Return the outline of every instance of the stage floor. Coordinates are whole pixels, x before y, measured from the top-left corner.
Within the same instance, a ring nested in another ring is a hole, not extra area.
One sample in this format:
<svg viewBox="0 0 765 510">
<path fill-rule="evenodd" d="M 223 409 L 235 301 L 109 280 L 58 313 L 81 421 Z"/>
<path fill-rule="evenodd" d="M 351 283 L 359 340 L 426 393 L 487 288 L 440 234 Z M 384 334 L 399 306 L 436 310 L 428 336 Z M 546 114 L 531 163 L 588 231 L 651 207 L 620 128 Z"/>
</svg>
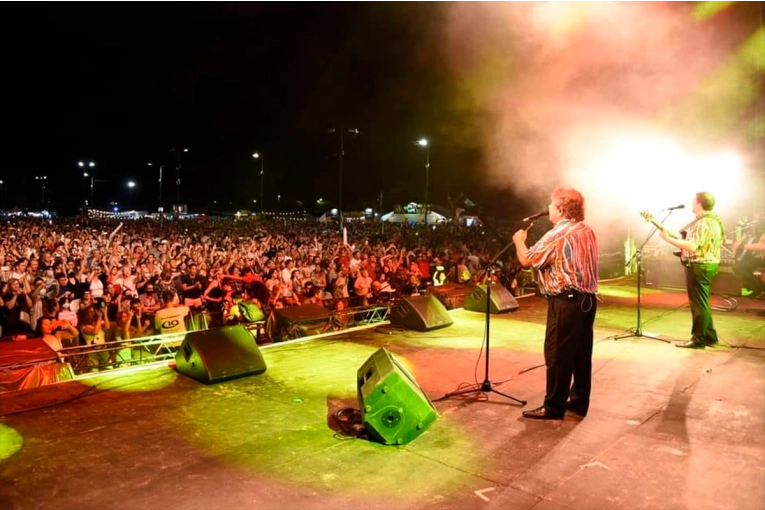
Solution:
<svg viewBox="0 0 765 510">
<path fill-rule="evenodd" d="M 462 310 L 451 311 L 454 326 L 425 333 L 383 327 L 325 338 L 271 345 L 261 349 L 268 367 L 264 374 L 206 386 L 165 367 L 127 373 L 118 370 L 92 378 L 0 396 L 0 508 L 11 510 L 42 508 L 75 509 L 444 509 L 762 509 L 765 493 L 765 303 L 739 297 L 736 310 L 715 312 L 715 323 L 724 345 L 700 351 L 681 349 L 649 337 L 613 338 L 636 326 L 636 291 L 634 278 L 602 283 L 594 346 L 592 404 L 588 417 L 541 422 L 521 419 L 522 407 L 496 393 L 485 400 L 441 396 L 484 379 L 484 314 Z M 357 407 L 356 371 L 379 347 L 387 348 L 408 368 L 441 415 L 429 429 L 406 446 L 388 446 L 338 433 L 332 416 L 339 410 Z M 490 316 L 491 380 L 496 389 L 525 401 L 527 410 L 541 405 L 545 383 L 542 349 L 546 302 L 536 297 L 522 298 L 517 312 Z M 691 317 L 683 291 L 650 288 L 642 290 L 642 332 L 673 341 L 687 341 Z M 716 304 L 730 305 L 717 296 Z"/>
</svg>

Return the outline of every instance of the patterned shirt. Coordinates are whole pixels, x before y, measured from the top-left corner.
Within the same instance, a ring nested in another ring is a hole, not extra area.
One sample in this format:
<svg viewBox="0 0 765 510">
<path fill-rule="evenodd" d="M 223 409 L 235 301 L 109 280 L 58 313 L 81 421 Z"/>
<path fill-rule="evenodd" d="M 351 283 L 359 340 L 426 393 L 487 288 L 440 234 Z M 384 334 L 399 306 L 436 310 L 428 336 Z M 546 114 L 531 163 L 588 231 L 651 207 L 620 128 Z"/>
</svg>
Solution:
<svg viewBox="0 0 765 510">
<path fill-rule="evenodd" d="M 566 219 L 561 221 L 528 250 L 527 257 L 538 278 L 542 292 L 547 295 L 556 295 L 571 289 L 590 294 L 598 293 L 598 264 L 599 256 L 597 240 L 591 228 L 582 223 Z"/>
<path fill-rule="evenodd" d="M 721 257 L 721 247 L 725 238 L 725 229 L 723 224 L 718 215 L 713 212 L 705 212 L 694 221 L 687 230 L 685 239 L 695 244 L 696 248 L 694 251 L 682 250 L 681 258 L 684 262 L 691 263 L 714 263 L 719 264 Z"/>
</svg>

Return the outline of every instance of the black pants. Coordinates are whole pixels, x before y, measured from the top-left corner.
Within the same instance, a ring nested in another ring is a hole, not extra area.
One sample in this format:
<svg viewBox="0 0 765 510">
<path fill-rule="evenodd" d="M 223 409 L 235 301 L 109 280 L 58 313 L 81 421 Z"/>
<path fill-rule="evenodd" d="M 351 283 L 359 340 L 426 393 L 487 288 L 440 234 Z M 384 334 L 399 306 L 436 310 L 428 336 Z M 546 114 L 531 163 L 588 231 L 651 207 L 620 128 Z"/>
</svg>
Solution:
<svg viewBox="0 0 765 510">
<path fill-rule="evenodd" d="M 718 338 L 713 322 L 710 305 L 711 283 L 718 271 L 718 264 L 707 264 L 695 263 L 687 266 L 685 270 L 687 291 L 692 315 L 692 342 L 699 344 L 717 344 Z"/>
<path fill-rule="evenodd" d="M 548 309 L 544 350 L 547 373 L 546 395 L 544 405 L 554 413 L 564 414 L 569 396 L 572 404 L 578 411 L 586 414 L 589 406 L 592 371 L 593 327 L 597 305 L 596 295 L 573 292 L 565 292 L 559 296 L 548 297 Z"/>
</svg>

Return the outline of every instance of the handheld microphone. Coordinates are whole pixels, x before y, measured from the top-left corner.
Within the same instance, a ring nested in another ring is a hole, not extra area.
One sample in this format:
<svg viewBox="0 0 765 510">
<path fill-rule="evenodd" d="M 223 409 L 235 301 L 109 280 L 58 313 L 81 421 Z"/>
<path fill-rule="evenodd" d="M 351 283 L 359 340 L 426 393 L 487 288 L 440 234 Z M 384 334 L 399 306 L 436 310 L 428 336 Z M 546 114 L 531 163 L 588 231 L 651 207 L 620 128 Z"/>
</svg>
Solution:
<svg viewBox="0 0 765 510">
<path fill-rule="evenodd" d="M 526 222 L 537 219 L 544 216 L 549 216 L 549 212 L 550 211 L 546 210 L 535 214 L 533 214 L 521 220 L 522 222 Z"/>
<path fill-rule="evenodd" d="M 669 211 L 674 210 L 686 208 L 685 207 L 684 203 L 679 205 L 662 209 L 662 211 Z"/>
</svg>

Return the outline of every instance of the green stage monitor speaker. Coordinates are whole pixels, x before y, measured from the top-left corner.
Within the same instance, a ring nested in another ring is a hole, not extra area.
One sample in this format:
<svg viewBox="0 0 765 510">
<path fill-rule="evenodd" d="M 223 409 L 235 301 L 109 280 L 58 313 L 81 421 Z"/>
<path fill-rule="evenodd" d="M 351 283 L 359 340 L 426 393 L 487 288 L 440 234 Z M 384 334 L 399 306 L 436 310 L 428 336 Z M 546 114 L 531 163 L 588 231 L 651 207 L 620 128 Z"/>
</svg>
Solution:
<svg viewBox="0 0 765 510">
<path fill-rule="evenodd" d="M 386 349 L 382 348 L 377 351 L 357 370 L 358 398 L 364 425 L 374 439 L 388 445 L 402 445 L 410 442 L 427 429 L 437 419 L 438 414 L 431 401 L 419 386 L 412 375 Z"/>
<path fill-rule="evenodd" d="M 177 371 L 182 374 L 201 382 L 208 384 L 245 376 L 261 374 L 266 371 L 266 364 L 252 334 L 244 326 L 236 325 L 187 333 L 175 357 Z"/>
<path fill-rule="evenodd" d="M 489 310 L 491 314 L 496 314 L 514 311 L 518 309 L 519 305 L 513 296 L 504 286 L 494 283 L 491 287 L 491 292 L 489 304 Z M 466 298 L 464 306 L 466 310 L 486 313 L 487 304 L 487 296 L 486 285 L 479 285 L 474 288 L 472 293 Z"/>
<path fill-rule="evenodd" d="M 425 295 L 406 297 L 398 301 L 391 309 L 389 313 L 389 319 L 392 324 L 406 329 L 424 332 L 453 325 L 453 320 L 443 304 L 432 294 Z"/>
</svg>

